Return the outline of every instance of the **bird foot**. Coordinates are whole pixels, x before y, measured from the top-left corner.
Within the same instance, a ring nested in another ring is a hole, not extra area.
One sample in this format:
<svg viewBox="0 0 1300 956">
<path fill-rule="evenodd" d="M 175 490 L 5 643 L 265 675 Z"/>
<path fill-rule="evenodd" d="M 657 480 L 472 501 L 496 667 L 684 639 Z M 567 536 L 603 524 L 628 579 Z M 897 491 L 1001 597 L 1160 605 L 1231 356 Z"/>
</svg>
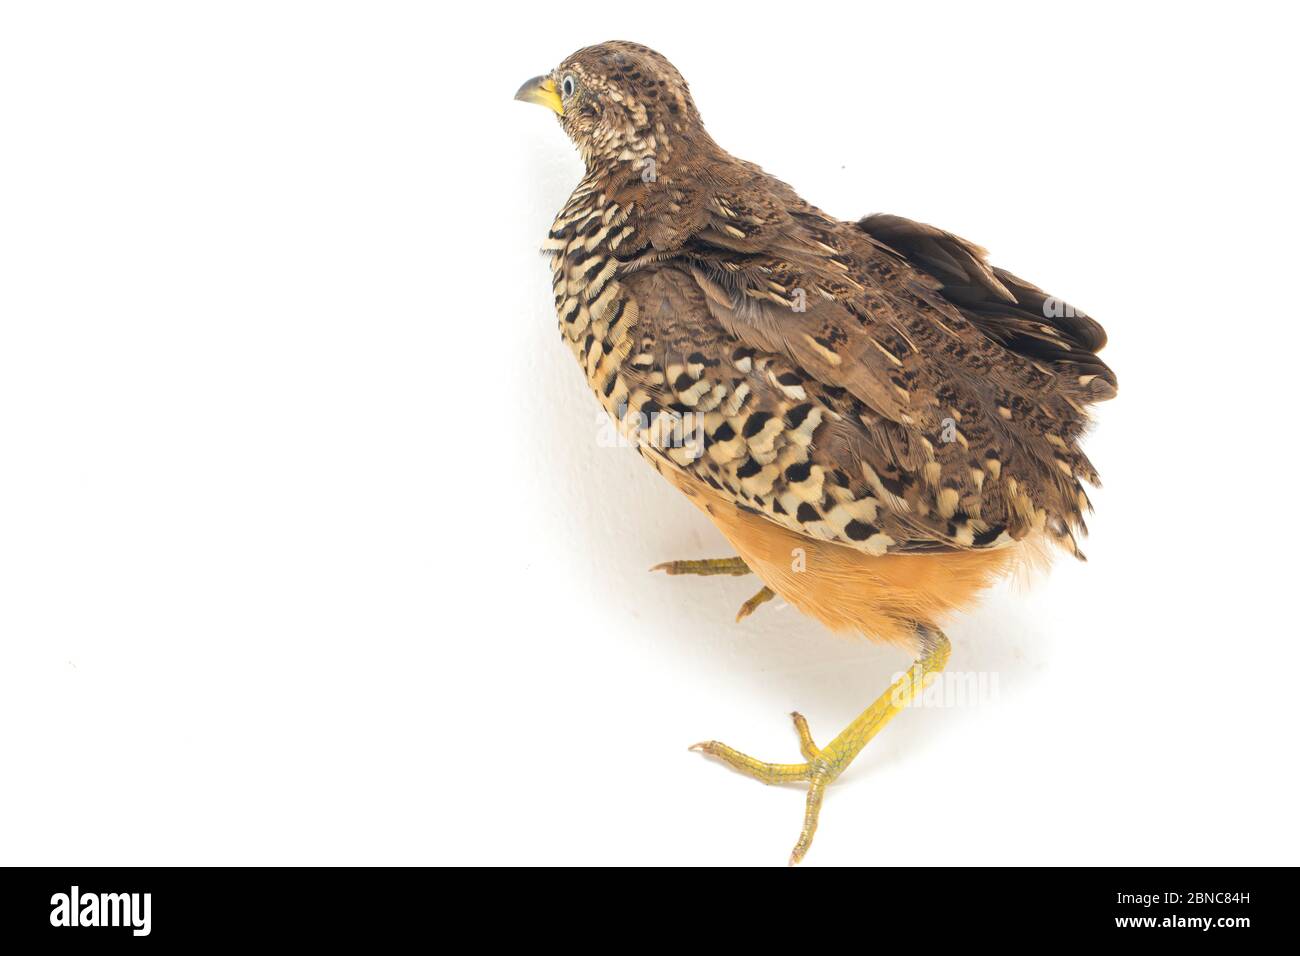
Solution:
<svg viewBox="0 0 1300 956">
<path fill-rule="evenodd" d="M 800 739 L 801 751 L 807 762 L 796 764 L 776 764 L 760 761 L 717 741 L 708 741 L 695 744 L 690 749 L 722 761 L 737 771 L 767 784 L 808 783 L 808 788 L 804 821 L 798 839 L 789 858 L 789 865 L 794 866 L 803 859 L 810 846 L 817 828 L 820 810 L 826 788 L 848 764 L 853 755 L 840 755 L 830 750 L 822 751 L 813 741 L 806 719 L 795 711 L 791 716 Z"/>
<path fill-rule="evenodd" d="M 754 595 L 743 603 L 736 616 L 736 621 L 739 622 L 754 612 L 759 606 L 775 597 L 775 593 L 769 588 L 765 586 Z"/>
<path fill-rule="evenodd" d="M 752 573 L 747 564 L 739 557 L 696 560 L 685 560 L 664 562 L 651 568 L 651 571 L 663 571 L 670 575 L 721 575 L 742 576 Z M 759 606 L 776 596 L 772 590 L 765 586 L 741 606 L 736 616 L 737 623 L 749 616 Z"/>
<path fill-rule="evenodd" d="M 723 575 L 742 576 L 752 573 L 747 564 L 739 557 L 713 559 L 669 561 L 658 564 L 649 570 L 653 571 L 663 571 L 670 575 Z"/>
<path fill-rule="evenodd" d="M 691 748 L 722 761 L 738 771 L 766 783 L 807 783 L 809 787 L 803 826 L 789 861 L 793 866 L 802 860 L 810 846 L 818 824 L 819 813 L 826 787 L 840 775 L 877 733 L 914 700 L 946 665 L 952 649 L 948 640 L 938 629 L 928 625 L 917 624 L 922 653 L 905 673 L 896 678 L 887 689 L 824 748 L 818 748 L 812 739 L 806 719 L 798 713 L 791 714 L 806 762 L 799 764 L 773 764 L 757 760 L 717 741 L 698 743 Z"/>
</svg>

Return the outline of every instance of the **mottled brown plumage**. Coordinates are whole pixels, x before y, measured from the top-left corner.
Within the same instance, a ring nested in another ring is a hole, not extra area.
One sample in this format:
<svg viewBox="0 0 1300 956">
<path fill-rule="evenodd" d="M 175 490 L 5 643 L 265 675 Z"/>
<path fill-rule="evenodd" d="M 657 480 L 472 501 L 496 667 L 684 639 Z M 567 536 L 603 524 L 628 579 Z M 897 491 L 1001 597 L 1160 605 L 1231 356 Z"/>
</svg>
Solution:
<svg viewBox="0 0 1300 956">
<path fill-rule="evenodd" d="M 683 78 L 664 57 L 635 43 L 612 42 L 581 50 L 520 94 L 555 108 L 588 168 L 546 239 L 561 330 L 599 399 L 648 460 L 711 515 L 767 586 L 830 626 L 927 648 L 942 612 L 958 607 L 1008 565 L 1022 544 L 1049 539 L 1074 552 L 1088 502 L 1083 486 L 1098 479 L 1078 443 L 1088 424 L 1087 406 L 1115 395 L 1116 378 L 1097 355 L 1106 338 L 1099 324 L 1013 275 L 989 265 L 981 248 L 934 227 L 883 214 L 843 222 L 806 203 L 790 187 L 719 147 L 706 132 Z M 815 543 L 818 561 L 790 574 L 784 553 L 801 542 Z"/>
</svg>

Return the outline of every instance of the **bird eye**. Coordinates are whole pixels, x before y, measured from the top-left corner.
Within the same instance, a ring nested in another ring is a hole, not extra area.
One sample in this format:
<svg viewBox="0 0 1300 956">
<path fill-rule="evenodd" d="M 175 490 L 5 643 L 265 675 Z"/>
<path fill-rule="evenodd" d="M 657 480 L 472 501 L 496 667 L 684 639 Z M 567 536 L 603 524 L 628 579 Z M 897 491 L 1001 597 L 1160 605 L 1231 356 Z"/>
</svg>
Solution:
<svg viewBox="0 0 1300 956">
<path fill-rule="evenodd" d="M 576 85 L 573 75 L 567 75 L 562 79 L 561 90 L 563 98 L 567 99 L 573 95 Z"/>
</svg>

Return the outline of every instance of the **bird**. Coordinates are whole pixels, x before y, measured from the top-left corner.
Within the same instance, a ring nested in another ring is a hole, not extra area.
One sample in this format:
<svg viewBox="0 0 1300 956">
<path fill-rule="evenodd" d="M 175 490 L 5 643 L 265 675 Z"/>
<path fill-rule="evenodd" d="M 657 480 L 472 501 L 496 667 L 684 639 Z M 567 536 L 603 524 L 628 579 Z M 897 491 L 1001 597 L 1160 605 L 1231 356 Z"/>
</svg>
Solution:
<svg viewBox="0 0 1300 956">
<path fill-rule="evenodd" d="M 882 213 L 847 222 L 824 212 L 755 164 L 732 156 L 708 135 L 684 77 L 663 55 L 635 42 L 613 41 L 582 48 L 518 89 L 516 99 L 549 108 L 578 150 L 586 169 L 541 246 L 549 260 L 559 331 L 601 406 L 644 459 L 709 517 L 737 553 L 733 557 L 665 562 L 655 567 L 672 575 L 755 575 L 763 586 L 740 610 L 741 619 L 775 595 L 831 630 L 906 649 L 912 665 L 834 739 L 819 748 L 801 714 L 792 714 L 803 761 L 765 762 L 713 739 L 691 748 L 761 782 L 807 787 L 804 819 L 788 863 L 800 863 L 812 845 L 825 792 L 876 734 L 939 677 L 952 649 L 940 626 L 1000 578 L 1031 560 L 1062 551 L 1082 560 L 1089 487 L 1100 481 L 1079 443 L 1091 424 L 1090 406 L 1117 395 L 1117 377 L 1099 357 L 1107 336 L 1095 319 L 988 261 L 986 250 L 941 228 Z"/>
</svg>

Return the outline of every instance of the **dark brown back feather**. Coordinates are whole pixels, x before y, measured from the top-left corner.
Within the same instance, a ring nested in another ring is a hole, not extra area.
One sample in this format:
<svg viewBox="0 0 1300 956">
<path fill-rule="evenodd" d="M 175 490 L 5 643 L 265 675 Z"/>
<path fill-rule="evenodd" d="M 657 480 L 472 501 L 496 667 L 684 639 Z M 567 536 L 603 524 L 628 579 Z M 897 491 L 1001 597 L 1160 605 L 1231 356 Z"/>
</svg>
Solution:
<svg viewBox="0 0 1300 956">
<path fill-rule="evenodd" d="M 1086 314 L 1009 272 L 989 265 L 986 250 L 949 232 L 894 215 L 874 214 L 858 221 L 857 226 L 906 261 L 940 282 L 939 292 L 985 334 L 1005 348 L 1036 361 L 1070 366 L 1074 375 L 1097 375 L 1094 402 L 1113 397 L 1118 386 L 1115 374 L 1097 354 L 1107 342 L 1104 328 Z"/>
</svg>

